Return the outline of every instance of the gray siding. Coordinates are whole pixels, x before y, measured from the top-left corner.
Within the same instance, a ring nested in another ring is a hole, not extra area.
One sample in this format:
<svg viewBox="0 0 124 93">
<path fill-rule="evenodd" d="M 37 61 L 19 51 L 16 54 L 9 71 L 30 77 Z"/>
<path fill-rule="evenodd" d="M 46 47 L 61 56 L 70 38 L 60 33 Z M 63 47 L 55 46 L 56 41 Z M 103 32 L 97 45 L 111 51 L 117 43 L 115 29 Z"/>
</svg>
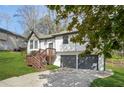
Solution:
<svg viewBox="0 0 124 93">
<path fill-rule="evenodd" d="M 0 32 L 0 50 L 11 50 L 18 49 L 20 47 L 24 47 L 24 38 L 23 38 L 13 35 L 6 33 Z"/>
</svg>

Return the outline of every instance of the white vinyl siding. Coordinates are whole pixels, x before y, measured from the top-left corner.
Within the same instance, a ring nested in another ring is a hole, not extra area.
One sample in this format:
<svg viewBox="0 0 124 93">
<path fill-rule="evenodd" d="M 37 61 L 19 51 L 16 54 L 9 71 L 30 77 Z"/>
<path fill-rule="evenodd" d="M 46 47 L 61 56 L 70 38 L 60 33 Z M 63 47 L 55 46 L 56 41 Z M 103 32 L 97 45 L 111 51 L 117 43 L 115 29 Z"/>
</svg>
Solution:
<svg viewBox="0 0 124 93">
<path fill-rule="evenodd" d="M 86 47 L 87 43 L 82 45 L 78 44 L 79 43 L 74 43 L 70 41 L 70 37 L 71 39 L 73 35 L 58 36 L 54 37 L 56 38 L 44 39 L 40 40 L 40 44 L 38 38 L 33 34 L 29 40 L 33 40 L 33 49 L 30 48 L 30 42 L 28 43 L 28 47 L 29 46 L 27 51 L 28 51 L 29 54 L 31 51 L 36 51 L 40 49 L 40 48 L 43 49 L 49 48 L 49 43 L 53 43 L 53 48 L 55 48 L 57 52 L 61 52 L 74 51 L 84 51 Z M 37 45 L 37 42 L 35 42 L 37 39 L 38 43 L 38 47 Z"/>
</svg>

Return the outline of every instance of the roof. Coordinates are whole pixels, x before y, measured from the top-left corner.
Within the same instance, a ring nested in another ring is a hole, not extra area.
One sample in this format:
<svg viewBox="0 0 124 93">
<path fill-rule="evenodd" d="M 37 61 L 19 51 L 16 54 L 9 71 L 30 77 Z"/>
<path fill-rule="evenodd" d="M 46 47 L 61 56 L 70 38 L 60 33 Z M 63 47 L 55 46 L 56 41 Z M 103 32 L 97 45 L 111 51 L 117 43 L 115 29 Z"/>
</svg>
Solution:
<svg viewBox="0 0 124 93">
<path fill-rule="evenodd" d="M 31 37 L 33 33 L 35 34 L 38 39 L 44 39 L 53 38 L 53 37 L 65 35 L 70 34 L 74 34 L 78 32 L 79 31 L 70 31 L 72 32 L 63 31 L 61 32 L 48 35 L 46 35 L 37 31 L 34 32 L 33 30 L 30 35 L 29 34 L 28 39 Z"/>
<path fill-rule="evenodd" d="M 46 35 L 37 31 L 35 31 L 35 33 L 38 37 L 40 39 L 48 38 L 52 38 L 52 35 Z"/>
<path fill-rule="evenodd" d="M 25 38 L 24 37 L 20 35 L 10 31 L 6 29 L 0 28 L 0 32 L 10 34 L 21 38 Z"/>
<path fill-rule="evenodd" d="M 69 34 L 73 34 L 79 32 L 77 31 L 69 31 L 71 32 L 67 31 L 63 31 L 58 33 L 52 34 L 50 35 L 55 36 L 59 36 Z"/>
</svg>

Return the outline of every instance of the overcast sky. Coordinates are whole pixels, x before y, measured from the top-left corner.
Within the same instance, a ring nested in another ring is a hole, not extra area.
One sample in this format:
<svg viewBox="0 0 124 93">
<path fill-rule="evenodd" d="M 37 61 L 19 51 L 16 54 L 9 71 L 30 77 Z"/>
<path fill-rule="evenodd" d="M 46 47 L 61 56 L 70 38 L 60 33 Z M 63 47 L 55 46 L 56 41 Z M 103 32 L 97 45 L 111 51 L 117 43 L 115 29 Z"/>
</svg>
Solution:
<svg viewBox="0 0 124 93">
<path fill-rule="evenodd" d="M 0 19 L 0 27 L 3 28 L 7 29 L 18 34 L 22 34 L 24 31 L 18 21 L 19 21 L 19 18 L 18 17 L 14 17 L 14 15 L 15 15 L 17 11 L 21 6 L 7 5 L 9 6 L 1 5 L 0 6 L 0 13 L 3 14 L 7 14 L 11 17 L 11 21 L 9 22 L 8 29 L 5 22 Z M 46 6 L 41 6 L 41 14 L 45 14 L 47 11 L 47 10 Z"/>
</svg>

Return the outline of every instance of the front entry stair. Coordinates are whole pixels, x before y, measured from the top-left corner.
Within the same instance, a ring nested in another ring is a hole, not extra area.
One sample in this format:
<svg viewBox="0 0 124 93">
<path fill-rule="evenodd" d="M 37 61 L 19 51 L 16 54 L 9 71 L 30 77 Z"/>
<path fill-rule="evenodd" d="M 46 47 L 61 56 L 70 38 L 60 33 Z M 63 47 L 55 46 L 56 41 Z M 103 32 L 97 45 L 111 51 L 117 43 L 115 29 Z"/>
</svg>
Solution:
<svg viewBox="0 0 124 93">
<path fill-rule="evenodd" d="M 46 65 L 53 64 L 54 61 L 56 57 L 56 50 L 52 48 L 46 48 L 45 50 L 41 49 L 39 49 L 39 51 L 34 52 L 36 53 L 31 53 L 29 56 L 28 54 L 26 58 L 27 62 L 27 65 L 30 66 L 31 66 L 36 69 L 39 70 L 46 67 L 44 66 Z"/>
</svg>

